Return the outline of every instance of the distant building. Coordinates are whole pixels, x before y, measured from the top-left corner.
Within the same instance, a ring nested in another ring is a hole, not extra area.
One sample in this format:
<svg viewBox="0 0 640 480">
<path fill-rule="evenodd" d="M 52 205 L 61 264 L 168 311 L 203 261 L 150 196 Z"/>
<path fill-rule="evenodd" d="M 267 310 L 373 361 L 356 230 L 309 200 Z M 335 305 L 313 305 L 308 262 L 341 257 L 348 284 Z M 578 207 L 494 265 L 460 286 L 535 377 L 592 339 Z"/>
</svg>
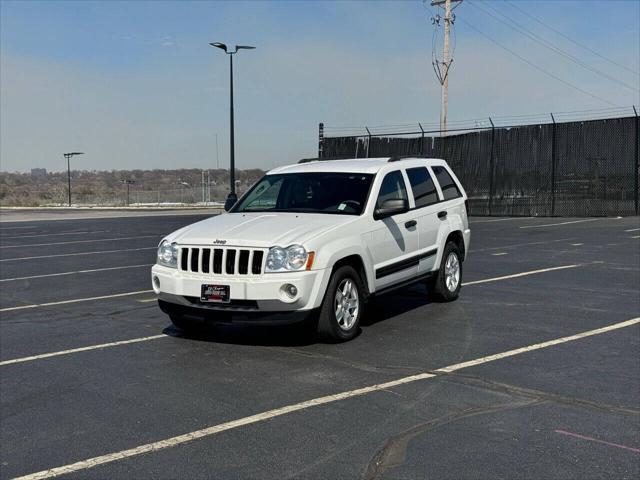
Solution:
<svg viewBox="0 0 640 480">
<path fill-rule="evenodd" d="M 46 169 L 44 168 L 32 168 L 31 171 L 31 176 L 34 177 L 46 177 L 47 173 Z"/>
</svg>

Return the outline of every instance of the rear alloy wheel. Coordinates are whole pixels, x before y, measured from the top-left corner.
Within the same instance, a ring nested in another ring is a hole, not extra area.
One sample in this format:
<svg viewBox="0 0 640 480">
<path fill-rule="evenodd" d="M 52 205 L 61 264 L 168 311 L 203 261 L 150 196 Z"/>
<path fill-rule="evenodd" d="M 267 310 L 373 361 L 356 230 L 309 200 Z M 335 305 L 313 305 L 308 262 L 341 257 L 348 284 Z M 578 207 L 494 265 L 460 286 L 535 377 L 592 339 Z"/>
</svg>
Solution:
<svg viewBox="0 0 640 480">
<path fill-rule="evenodd" d="M 427 285 L 431 294 L 436 301 L 447 302 L 452 301 L 458 298 L 462 282 L 462 259 L 460 251 L 457 245 L 452 242 L 448 242 L 445 246 L 440 267 L 433 278 L 428 281 Z"/>
<path fill-rule="evenodd" d="M 359 330 L 359 325 L 363 310 L 362 299 L 363 288 L 359 275 L 353 267 L 346 265 L 337 269 L 332 275 L 320 311 L 318 321 L 318 332 L 320 337 L 329 342 L 341 342 L 350 340 L 356 336 Z"/>
<path fill-rule="evenodd" d="M 460 263 L 458 258 L 455 252 L 450 252 L 446 260 L 445 265 L 445 285 L 449 292 L 454 292 L 457 290 L 459 283 L 461 274 Z"/>
</svg>

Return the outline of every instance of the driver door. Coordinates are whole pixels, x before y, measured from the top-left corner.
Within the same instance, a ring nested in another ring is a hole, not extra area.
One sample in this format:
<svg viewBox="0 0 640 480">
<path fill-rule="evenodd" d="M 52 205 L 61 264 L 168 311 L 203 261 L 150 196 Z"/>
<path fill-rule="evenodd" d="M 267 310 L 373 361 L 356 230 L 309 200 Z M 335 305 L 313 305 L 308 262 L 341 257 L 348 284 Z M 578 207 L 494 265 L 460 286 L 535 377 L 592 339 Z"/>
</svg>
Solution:
<svg viewBox="0 0 640 480">
<path fill-rule="evenodd" d="M 376 290 L 407 280 L 417 275 L 419 261 L 416 256 L 419 234 L 415 221 L 415 212 L 410 209 L 406 212 L 373 221 L 374 225 L 370 250 L 373 258 Z M 383 201 L 397 199 L 406 200 L 411 208 L 411 204 L 407 191 L 405 177 L 400 169 L 386 174 L 380 186 L 377 196 L 376 209 L 382 206 Z"/>
</svg>

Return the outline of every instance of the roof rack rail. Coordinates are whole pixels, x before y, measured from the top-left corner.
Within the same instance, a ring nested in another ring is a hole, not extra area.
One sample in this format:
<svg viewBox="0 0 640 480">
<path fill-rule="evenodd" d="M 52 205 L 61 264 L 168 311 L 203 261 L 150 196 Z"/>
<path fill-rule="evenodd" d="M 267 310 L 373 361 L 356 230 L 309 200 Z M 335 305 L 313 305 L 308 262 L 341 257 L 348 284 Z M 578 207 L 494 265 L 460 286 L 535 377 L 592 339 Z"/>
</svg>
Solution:
<svg viewBox="0 0 640 480">
<path fill-rule="evenodd" d="M 298 161 L 297 163 L 299 164 L 312 162 L 319 161 L 342 160 L 350 159 L 353 157 L 343 156 L 337 156 L 335 157 L 326 157 L 318 158 L 320 157 L 310 158 L 304 158 Z"/>
<path fill-rule="evenodd" d="M 409 159 L 418 158 L 418 159 L 423 158 L 421 159 L 432 158 L 427 156 L 419 155 L 394 155 L 389 158 L 388 162 L 393 162 L 400 161 L 405 159 Z"/>
</svg>

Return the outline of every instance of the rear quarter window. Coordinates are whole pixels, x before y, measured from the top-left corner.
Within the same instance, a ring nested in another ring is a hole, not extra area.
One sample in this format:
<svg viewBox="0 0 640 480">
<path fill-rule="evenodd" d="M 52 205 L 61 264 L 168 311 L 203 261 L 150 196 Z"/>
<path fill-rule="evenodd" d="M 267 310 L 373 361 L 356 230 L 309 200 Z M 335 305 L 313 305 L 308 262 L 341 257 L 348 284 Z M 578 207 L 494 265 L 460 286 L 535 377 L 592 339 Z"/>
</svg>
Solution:
<svg viewBox="0 0 640 480">
<path fill-rule="evenodd" d="M 434 166 L 432 168 L 437 180 L 440 185 L 443 195 L 445 201 L 461 197 L 462 195 L 457 185 L 445 167 L 439 166 Z"/>
<path fill-rule="evenodd" d="M 430 174 L 426 167 L 419 167 L 417 168 L 409 168 L 406 172 L 413 191 L 416 209 L 434 204 L 439 201 L 436 187 Z"/>
</svg>

